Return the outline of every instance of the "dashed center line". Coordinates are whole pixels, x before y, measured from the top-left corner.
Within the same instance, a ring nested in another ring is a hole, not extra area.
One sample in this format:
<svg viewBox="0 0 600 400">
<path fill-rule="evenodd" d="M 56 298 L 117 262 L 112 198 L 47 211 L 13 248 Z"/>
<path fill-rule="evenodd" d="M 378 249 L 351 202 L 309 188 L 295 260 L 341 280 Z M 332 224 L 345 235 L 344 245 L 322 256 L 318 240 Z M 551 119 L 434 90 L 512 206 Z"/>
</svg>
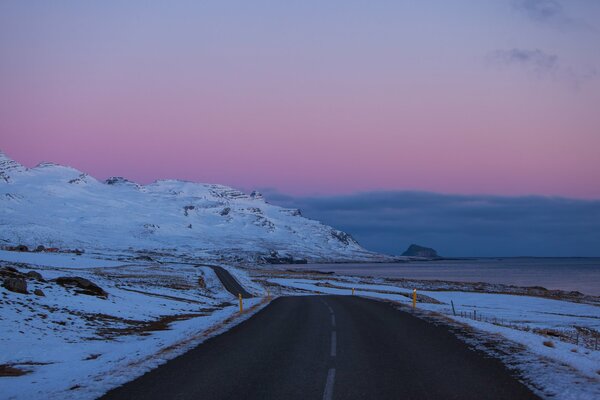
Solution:
<svg viewBox="0 0 600 400">
<path fill-rule="evenodd" d="M 331 338 L 331 346 L 330 357 L 335 358 L 337 351 L 337 341 L 336 324 L 336 320 L 334 312 L 330 305 L 323 301 L 323 302 L 327 307 L 331 316 L 331 323 L 332 327 Z M 335 381 L 335 375 L 336 371 L 335 368 L 330 368 L 327 375 L 325 387 L 323 395 L 323 400 L 331 400 L 333 395 L 333 389 Z"/>
<path fill-rule="evenodd" d="M 325 388 L 323 396 L 323 400 L 331 400 L 333 395 L 333 389 L 335 378 L 335 372 L 336 372 L 335 368 L 331 368 L 328 372 L 326 382 Z"/>
<path fill-rule="evenodd" d="M 335 357 L 336 356 L 337 338 L 336 331 L 333 331 L 331 337 L 331 357 Z"/>
</svg>

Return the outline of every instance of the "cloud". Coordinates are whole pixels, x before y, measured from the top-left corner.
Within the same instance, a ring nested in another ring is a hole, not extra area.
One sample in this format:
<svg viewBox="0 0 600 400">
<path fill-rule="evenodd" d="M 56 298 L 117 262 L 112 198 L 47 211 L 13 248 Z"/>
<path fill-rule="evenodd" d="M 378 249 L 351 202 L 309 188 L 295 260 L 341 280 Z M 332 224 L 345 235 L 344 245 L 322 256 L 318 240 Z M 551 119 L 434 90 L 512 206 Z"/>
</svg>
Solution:
<svg viewBox="0 0 600 400">
<path fill-rule="evenodd" d="M 487 60 L 490 65 L 502 67 L 512 67 L 519 68 L 538 78 L 548 78 L 565 82 L 575 89 L 579 89 L 583 84 L 598 77 L 598 71 L 594 68 L 589 68 L 586 70 L 579 70 L 569 66 L 563 66 L 560 61 L 558 55 L 548 53 L 539 49 L 528 49 L 514 48 L 507 50 L 500 49 L 492 52 L 487 55 Z"/>
<path fill-rule="evenodd" d="M 493 63 L 504 66 L 510 66 L 514 65 L 531 70 L 537 74 L 543 74 L 558 70 L 560 68 L 559 63 L 559 59 L 557 55 L 550 54 L 538 49 L 522 49 L 514 48 L 509 50 L 497 50 L 491 53 L 488 58 Z"/>
<path fill-rule="evenodd" d="M 511 197 L 451 195 L 417 192 L 374 192 L 340 196 L 295 198 L 266 189 L 265 193 L 269 202 L 292 208 L 300 208 L 305 216 L 319 220 L 351 233 L 363 246 L 373 250 L 391 254 L 400 254 L 411 242 L 434 247 L 445 256 L 600 256 L 600 201 L 539 197 Z"/>
<path fill-rule="evenodd" d="M 580 25 L 566 13 L 561 3 L 556 0 L 515 0 L 511 3 L 515 9 L 535 22 L 548 24 L 563 28 L 568 27 L 572 27 Z"/>
</svg>

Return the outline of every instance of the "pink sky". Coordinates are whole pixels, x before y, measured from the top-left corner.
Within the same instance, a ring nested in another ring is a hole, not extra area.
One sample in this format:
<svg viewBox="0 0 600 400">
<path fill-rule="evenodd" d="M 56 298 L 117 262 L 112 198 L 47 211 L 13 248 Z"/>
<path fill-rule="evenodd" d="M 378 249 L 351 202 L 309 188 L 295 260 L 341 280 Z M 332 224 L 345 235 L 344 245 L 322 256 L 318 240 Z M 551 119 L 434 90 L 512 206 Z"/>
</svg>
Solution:
<svg viewBox="0 0 600 400">
<path fill-rule="evenodd" d="M 596 31 L 558 28 L 536 24 L 509 7 L 489 6 L 432 14 L 414 5 L 405 9 L 359 6 L 312 15 L 309 9 L 268 8 L 269 18 L 257 10 L 234 14 L 213 4 L 208 10 L 197 4 L 166 10 L 157 5 L 117 10 L 115 4 L 100 10 L 84 5 L 66 12 L 58 6 L 27 6 L 17 1 L 0 9 L 0 149 L 28 167 L 45 160 L 70 165 L 102 179 L 116 174 L 143 183 L 166 177 L 227 184 L 248 189 L 267 187 L 294 194 L 327 194 L 374 190 L 422 190 L 451 193 L 532 194 L 600 198 L 600 84 L 594 71 L 599 59 Z M 536 59 L 489 62 L 491 53 L 518 48 L 539 49 L 559 60 L 548 67 Z"/>
</svg>

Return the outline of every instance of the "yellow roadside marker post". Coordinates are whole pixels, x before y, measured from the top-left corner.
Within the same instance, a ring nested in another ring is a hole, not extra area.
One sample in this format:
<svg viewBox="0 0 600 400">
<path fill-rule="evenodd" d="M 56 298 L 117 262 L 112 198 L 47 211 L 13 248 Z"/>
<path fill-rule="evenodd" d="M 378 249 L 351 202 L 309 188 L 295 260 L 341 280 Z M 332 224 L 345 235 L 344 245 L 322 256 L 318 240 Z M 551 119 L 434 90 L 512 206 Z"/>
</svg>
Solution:
<svg viewBox="0 0 600 400">
<path fill-rule="evenodd" d="M 239 311 L 240 313 L 243 312 L 243 306 L 242 297 L 241 293 L 238 295 L 239 299 Z"/>
<path fill-rule="evenodd" d="M 416 308 L 417 295 L 417 291 L 418 290 L 414 289 L 413 290 L 412 305 L 413 309 Z"/>
<path fill-rule="evenodd" d="M 352 288 L 352 295 L 354 295 L 355 290 L 356 289 Z"/>
</svg>

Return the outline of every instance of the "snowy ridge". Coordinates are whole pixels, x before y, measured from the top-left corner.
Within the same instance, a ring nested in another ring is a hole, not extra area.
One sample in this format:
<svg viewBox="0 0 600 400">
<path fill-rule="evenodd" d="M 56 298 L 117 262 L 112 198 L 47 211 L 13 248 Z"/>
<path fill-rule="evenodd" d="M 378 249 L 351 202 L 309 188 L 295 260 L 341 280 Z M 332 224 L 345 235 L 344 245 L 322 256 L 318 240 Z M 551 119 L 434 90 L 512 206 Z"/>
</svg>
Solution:
<svg viewBox="0 0 600 400">
<path fill-rule="evenodd" d="M 316 221 L 302 217 L 298 210 L 290 210 L 268 204 L 259 192 L 254 192 L 250 195 L 226 186 L 173 180 L 162 180 L 143 186 L 120 177 L 114 177 L 102 182 L 73 168 L 51 163 L 43 163 L 31 169 L 26 168 L 0 152 L 0 244 L 82 249 L 86 251 L 120 254 L 151 251 L 163 256 L 249 261 L 255 261 L 265 257 L 275 258 L 290 257 L 312 260 L 372 260 L 383 257 L 365 250 L 349 235 Z"/>
</svg>

